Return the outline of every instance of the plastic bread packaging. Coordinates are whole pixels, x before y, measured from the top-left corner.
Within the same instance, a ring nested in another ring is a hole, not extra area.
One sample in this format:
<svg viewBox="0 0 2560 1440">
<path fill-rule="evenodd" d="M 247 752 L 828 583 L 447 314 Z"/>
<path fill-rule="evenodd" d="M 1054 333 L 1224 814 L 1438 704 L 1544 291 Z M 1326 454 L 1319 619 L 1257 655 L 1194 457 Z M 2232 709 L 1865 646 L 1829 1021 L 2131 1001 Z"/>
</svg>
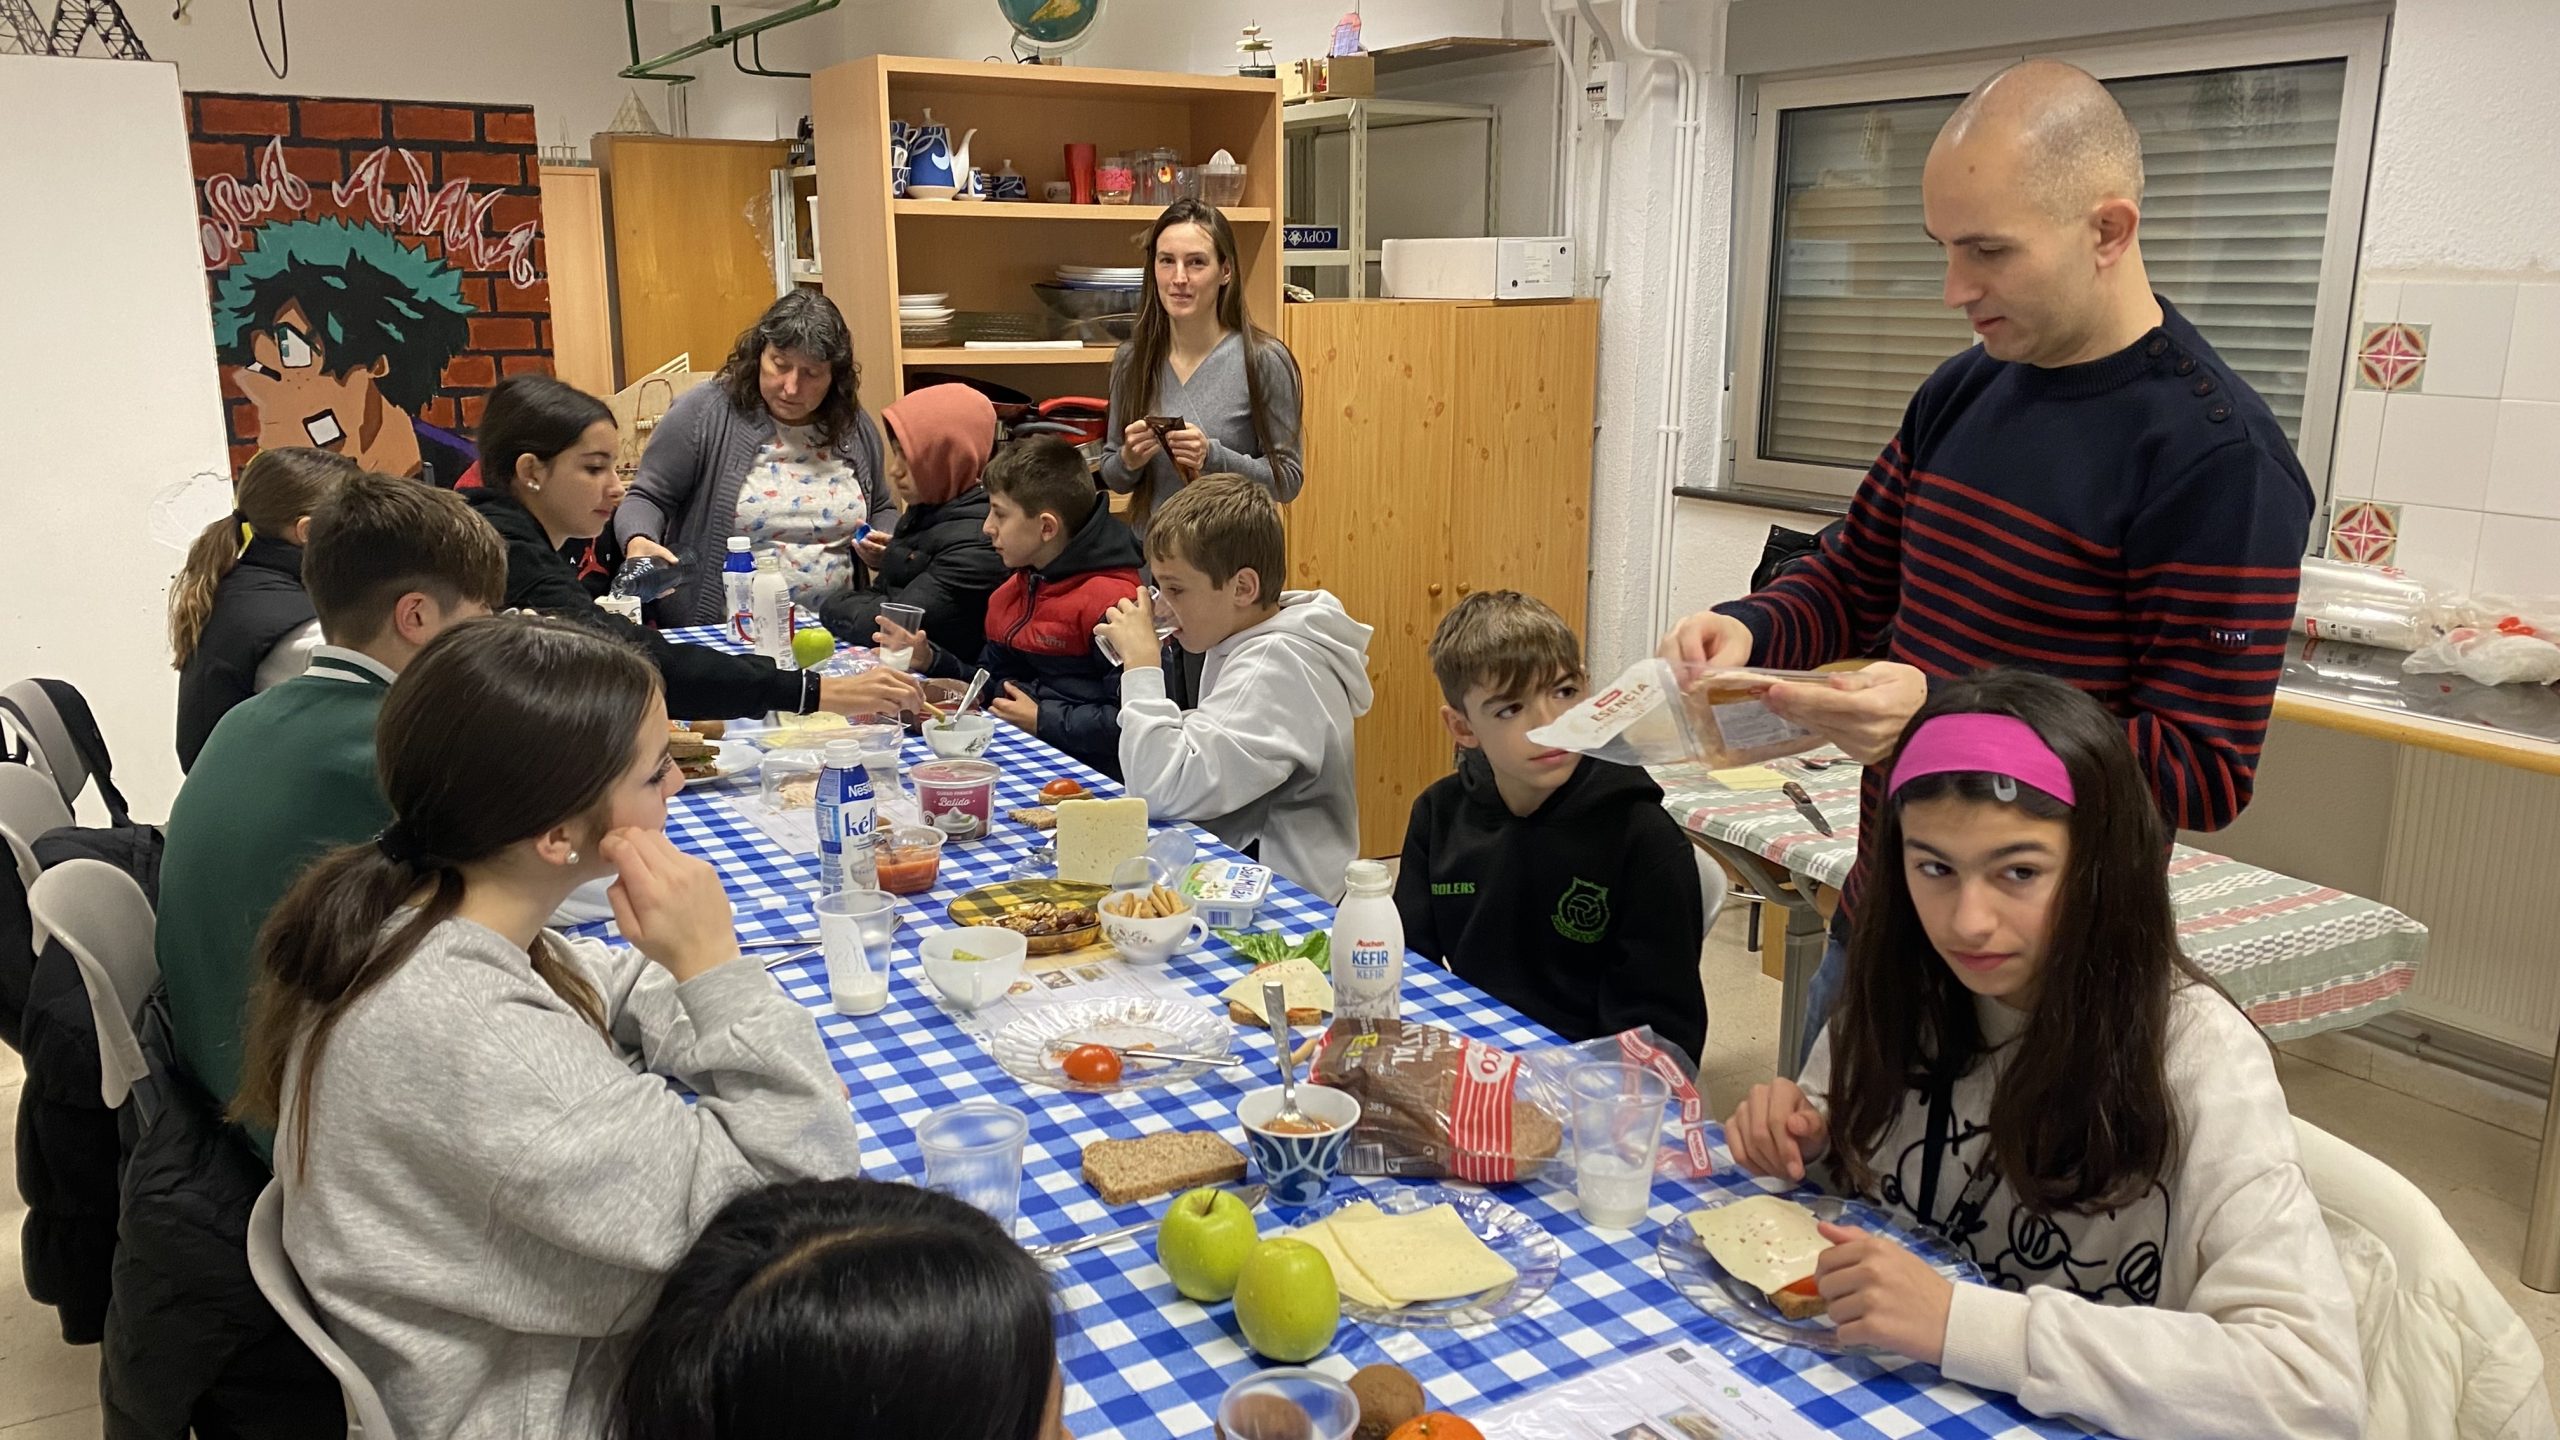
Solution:
<svg viewBox="0 0 2560 1440">
<path fill-rule="evenodd" d="M 2407 656 L 2403 669 L 2410 674 L 2457 674 L 2482 685 L 2549 684 L 2560 680 L 2560 597 L 2471 596 L 2448 608 L 2445 630 Z"/>
<path fill-rule="evenodd" d="M 2309 556 L 2303 560 L 2294 628 L 2314 639 L 2343 641 L 2412 652 L 2427 644 L 2436 631 L 2440 608 L 2432 591 L 2424 584 L 2398 569 L 2351 564 Z"/>
<path fill-rule="evenodd" d="M 1688 1178 L 1702 1178 L 1713 1169 L 1703 1100 L 1693 1082 L 1694 1064 L 1678 1048 L 1644 1027 L 1586 1042 L 1510 1052 L 1435 1026 L 1401 1020 L 1337 1019 L 1324 1034 L 1314 1057 L 1314 1081 L 1356 1095 L 1363 1108 L 1340 1162 L 1344 1174 L 1417 1178 L 1453 1177 L 1481 1184 L 1514 1183 L 1551 1171 L 1568 1178 L 1573 1168 L 1571 1111 L 1565 1076 L 1578 1065 L 1603 1060 L 1639 1065 L 1661 1075 L 1672 1091 L 1672 1123 L 1656 1169 Z"/>
<path fill-rule="evenodd" d="M 1818 748 L 1823 739 L 1769 710 L 1764 695 L 1772 684 L 1788 681 L 1822 682 L 1826 677 L 1814 672 L 1745 668 L 1707 669 L 1680 666 L 1657 657 L 1638 661 L 1552 722 L 1529 733 L 1531 742 L 1625 764 L 1645 766 L 1695 761 L 1717 769 L 1755 764 Z"/>
</svg>

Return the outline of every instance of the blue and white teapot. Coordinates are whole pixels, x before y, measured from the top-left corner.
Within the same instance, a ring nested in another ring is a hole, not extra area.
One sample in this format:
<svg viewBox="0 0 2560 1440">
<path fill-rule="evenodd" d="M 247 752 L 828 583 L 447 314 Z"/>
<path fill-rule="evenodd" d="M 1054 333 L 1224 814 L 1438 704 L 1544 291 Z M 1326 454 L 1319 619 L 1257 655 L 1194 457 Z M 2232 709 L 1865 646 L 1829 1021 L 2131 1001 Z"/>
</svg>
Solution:
<svg viewBox="0 0 2560 1440">
<path fill-rule="evenodd" d="M 949 187 L 955 191 L 968 184 L 971 170 L 968 152 L 977 130 L 971 128 L 954 147 L 948 127 L 935 121 L 932 110 L 926 109 L 924 124 L 909 128 L 906 138 L 908 161 L 907 188 Z"/>
</svg>

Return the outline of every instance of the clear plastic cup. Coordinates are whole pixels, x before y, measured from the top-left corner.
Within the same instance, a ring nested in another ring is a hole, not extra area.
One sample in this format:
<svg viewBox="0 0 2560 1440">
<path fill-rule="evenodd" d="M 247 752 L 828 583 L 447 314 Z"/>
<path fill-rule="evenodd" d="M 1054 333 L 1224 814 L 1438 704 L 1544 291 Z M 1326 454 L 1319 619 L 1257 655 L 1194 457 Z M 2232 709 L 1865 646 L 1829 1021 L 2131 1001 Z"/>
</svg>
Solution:
<svg viewBox="0 0 2560 1440">
<path fill-rule="evenodd" d="M 1028 1122 L 1023 1112 L 993 1100 L 975 1100 L 933 1111 L 918 1125 L 916 1133 L 923 1163 L 925 1187 L 954 1196 L 992 1216 L 1009 1234 L 1014 1227 Z"/>
<path fill-rule="evenodd" d="M 880 617 L 910 632 L 921 630 L 925 613 L 921 607 L 903 603 L 883 603 L 877 611 Z M 883 648 L 879 652 L 880 663 L 889 668 L 902 671 L 911 669 L 912 647 L 895 649 Z"/>
<path fill-rule="evenodd" d="M 1172 638 L 1178 626 L 1178 622 L 1167 607 L 1160 593 L 1151 585 L 1142 589 L 1151 610 L 1160 648 Z M 1097 627 L 1094 633 L 1096 649 L 1114 666 L 1125 668 L 1125 661 L 1112 641 L 1106 628 Z"/>
<path fill-rule="evenodd" d="M 900 922 L 897 896 L 882 889 L 849 889 L 836 893 L 845 901 L 859 928 L 870 962 L 874 968 L 884 972 L 890 968 L 889 957 Z"/>
<path fill-rule="evenodd" d="M 819 897 L 815 904 L 831 997 L 838 1013 L 853 1016 L 876 1014 L 887 1001 L 887 953 L 884 947 L 875 963 L 872 947 L 864 931 L 864 920 L 877 909 L 874 891 L 841 891 Z"/>
<path fill-rule="evenodd" d="M 1216 1422 L 1218 1434 L 1226 1440 L 1270 1440 L 1284 1436 L 1294 1440 L 1348 1440 L 1359 1429 L 1360 1409 L 1357 1397 L 1343 1381 L 1302 1366 L 1263 1369 L 1232 1384 L 1219 1401 Z"/>
<path fill-rule="evenodd" d="M 882 840 L 876 864 L 881 888 L 893 896 L 926 893 L 937 883 L 941 852 L 946 837 L 935 827 L 899 825 L 888 830 Z"/>
<path fill-rule="evenodd" d="M 1670 1091 L 1668 1081 L 1648 1068 L 1612 1061 L 1595 1061 L 1572 1067 L 1566 1078 L 1576 1150 L 1576 1201 L 1585 1221 L 1600 1228 L 1631 1229 L 1642 1220 L 1650 1200 L 1656 1153 L 1662 1137 Z"/>
</svg>

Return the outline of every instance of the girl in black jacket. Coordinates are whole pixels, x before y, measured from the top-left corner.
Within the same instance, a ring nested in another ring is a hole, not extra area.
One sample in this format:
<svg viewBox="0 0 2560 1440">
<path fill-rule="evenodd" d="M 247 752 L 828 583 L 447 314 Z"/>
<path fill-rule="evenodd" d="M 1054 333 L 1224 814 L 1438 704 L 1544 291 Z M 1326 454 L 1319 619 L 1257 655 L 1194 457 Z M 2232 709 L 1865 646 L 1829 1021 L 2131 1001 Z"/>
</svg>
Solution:
<svg viewBox="0 0 2560 1440">
<path fill-rule="evenodd" d="M 921 709 L 921 693 L 912 677 L 879 667 L 850 677 L 780 669 L 770 658 L 678 643 L 600 608 L 578 581 L 576 567 L 560 550 L 569 540 L 591 540 L 608 526 L 627 486 L 615 468 L 619 433 L 605 403 L 549 376 L 510 377 L 492 391 L 478 433 L 483 487 L 465 497 L 505 540 L 508 564 L 505 605 L 559 616 L 609 631 L 644 646 L 662 676 L 669 715 L 679 719 L 741 718 L 771 711 L 879 714 Z"/>
<path fill-rule="evenodd" d="M 885 475 L 903 510 L 893 537 L 861 541 L 856 554 L 873 568 L 873 584 L 840 592 L 821 605 L 821 618 L 838 637 L 856 646 L 872 644 L 881 605 L 907 603 L 923 610 L 922 628 L 957 654 L 975 656 L 983 644 L 987 601 L 1009 571 L 984 532 L 989 502 L 980 480 L 994 444 L 997 418 L 992 403 L 973 387 L 954 383 L 921 388 L 886 407 L 881 414 L 888 436 Z"/>
</svg>

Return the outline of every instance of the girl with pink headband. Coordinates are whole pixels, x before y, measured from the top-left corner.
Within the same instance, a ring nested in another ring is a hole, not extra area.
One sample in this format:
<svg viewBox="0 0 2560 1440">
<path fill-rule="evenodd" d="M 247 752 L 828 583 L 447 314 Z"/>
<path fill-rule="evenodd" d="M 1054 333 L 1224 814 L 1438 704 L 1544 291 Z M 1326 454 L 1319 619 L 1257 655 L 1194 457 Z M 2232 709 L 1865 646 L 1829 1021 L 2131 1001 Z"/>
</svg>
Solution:
<svg viewBox="0 0 2560 1440">
<path fill-rule="evenodd" d="M 1951 1282 L 1890 1237 L 1827 1224 L 1817 1284 L 1843 1337 L 1939 1366 L 1951 1379 L 2013 1393 L 2034 1414 L 2073 1417 L 2132 1439 L 2217 1435 L 2358 1436 L 2366 1404 L 2352 1298 L 2299 1159 L 2290 1117 L 2264 1037 L 2180 950 L 2163 864 L 2169 833 L 2117 719 L 2066 683 L 2021 671 L 1995 671 L 1937 685 L 1891 757 L 1840 1003 L 1797 1078 L 1756 1085 L 1725 1125 L 1735 1163 L 1752 1173 L 1856 1195 L 1971 1255 L 1989 1284 Z"/>
</svg>

